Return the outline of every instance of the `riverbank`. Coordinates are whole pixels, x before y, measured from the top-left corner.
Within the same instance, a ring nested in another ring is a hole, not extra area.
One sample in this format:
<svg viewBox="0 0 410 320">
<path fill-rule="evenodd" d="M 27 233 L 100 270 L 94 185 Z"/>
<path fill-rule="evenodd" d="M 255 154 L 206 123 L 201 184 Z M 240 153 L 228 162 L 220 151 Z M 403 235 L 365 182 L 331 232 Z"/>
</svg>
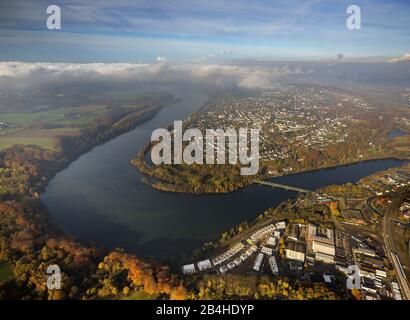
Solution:
<svg viewBox="0 0 410 320">
<path fill-rule="evenodd" d="M 81 136 L 69 139 L 62 137 L 60 152 L 53 152 L 37 146 L 15 146 L 0 152 L 1 169 L 0 173 L 1 183 L 0 217 L 1 263 L 0 299 L 46 299 L 50 300 L 71 299 L 87 299 L 122 296 L 139 292 L 144 292 L 153 296 L 163 295 L 164 298 L 185 298 L 186 291 L 179 280 L 170 274 L 168 269 L 156 263 L 151 264 L 140 260 L 133 255 L 92 246 L 85 246 L 75 240 L 51 219 L 48 211 L 40 199 L 38 193 L 43 190 L 51 178 L 66 167 L 83 153 L 89 151 L 95 146 L 131 129 L 138 124 L 151 118 L 167 104 L 159 104 L 147 108 L 141 112 L 132 114 L 121 122 L 116 121 L 115 126 L 105 127 L 98 126 L 85 132 Z M 57 291 L 47 290 L 44 280 L 47 266 L 57 264 L 64 274 L 62 289 Z M 123 273 L 128 274 L 126 282 L 114 286 L 113 279 L 116 275 L 112 269 L 121 266 Z M 67 152 L 68 141 L 74 149 Z M 136 272 L 143 277 L 138 279 L 132 275 Z M 9 277 L 13 269 L 13 277 Z M 159 282 L 166 287 L 161 287 Z"/>
<path fill-rule="evenodd" d="M 31 146 L 17 145 L 0 152 L 0 162 L 2 171 L 0 174 L 0 180 L 2 183 L 0 190 L 0 200 L 21 200 L 25 198 L 38 198 L 40 193 L 43 192 L 49 181 L 59 172 L 66 168 L 83 154 L 88 152 L 95 147 L 108 141 L 132 129 L 140 123 L 147 121 L 156 115 L 162 108 L 178 101 L 170 95 L 169 102 L 160 102 L 154 105 L 148 106 L 136 112 L 129 113 L 120 120 L 112 119 L 110 124 L 110 122 L 102 124 L 96 123 L 93 127 L 83 130 L 80 135 L 70 136 L 60 136 L 56 139 L 55 146 L 56 151 L 44 149 L 38 146 Z M 16 170 L 14 163 L 18 163 L 30 169 L 29 175 L 22 170 Z M 18 189 L 11 189 L 11 184 L 19 185 Z M 25 178 L 21 179 L 22 174 Z"/>
<path fill-rule="evenodd" d="M 293 106 L 287 106 L 286 101 L 290 101 L 295 97 L 285 92 L 273 94 L 272 92 L 261 97 L 244 98 L 224 97 L 210 101 L 195 112 L 184 118 L 183 131 L 189 128 L 198 128 L 203 136 L 209 128 L 218 128 L 224 130 L 231 128 L 249 128 L 255 125 L 259 129 L 259 172 L 253 176 L 241 176 L 240 167 L 235 165 L 175 164 L 154 166 L 150 160 L 150 152 L 157 142 L 147 141 L 132 162 L 143 176 L 143 181 L 157 190 L 177 193 L 200 194 L 222 194 L 241 189 L 254 183 L 254 180 L 262 180 L 282 177 L 289 174 L 294 174 L 358 163 L 362 161 L 392 158 L 410 159 L 410 135 L 391 135 L 395 128 L 400 128 L 400 123 L 395 117 L 408 110 L 391 109 L 389 113 L 381 105 L 373 106 L 372 112 L 363 101 L 363 104 L 345 106 L 341 116 L 339 108 L 344 102 L 331 100 L 331 106 L 311 100 L 313 106 L 306 106 L 304 111 L 312 116 L 304 122 Z M 302 90 L 301 95 L 310 101 L 311 93 L 307 93 Z M 228 150 L 223 150 L 227 162 Z M 183 150 L 189 143 L 184 142 Z M 282 110 L 277 106 L 283 105 Z"/>
<path fill-rule="evenodd" d="M 378 160 L 387 160 L 392 159 L 402 161 L 410 161 L 410 154 L 401 156 L 396 153 L 386 154 L 381 154 L 349 160 L 332 164 L 320 165 L 316 167 L 302 168 L 292 170 L 285 173 L 273 175 L 269 173 L 269 166 L 266 162 L 261 165 L 260 173 L 254 176 L 241 176 L 239 166 L 223 165 L 205 166 L 207 165 L 171 165 L 165 166 L 163 165 L 156 167 L 148 163 L 147 158 L 153 145 L 150 141 L 139 152 L 137 157 L 130 162 L 139 170 L 142 175 L 141 181 L 153 188 L 160 191 L 175 193 L 184 193 L 196 195 L 227 194 L 247 187 L 255 183 L 255 180 L 270 180 L 292 175 L 300 174 L 346 166 Z M 224 183 L 216 185 L 214 181 L 220 179 L 224 179 Z M 207 184 L 207 177 L 213 177 L 212 184 Z M 169 175 L 170 171 L 174 175 Z"/>
</svg>

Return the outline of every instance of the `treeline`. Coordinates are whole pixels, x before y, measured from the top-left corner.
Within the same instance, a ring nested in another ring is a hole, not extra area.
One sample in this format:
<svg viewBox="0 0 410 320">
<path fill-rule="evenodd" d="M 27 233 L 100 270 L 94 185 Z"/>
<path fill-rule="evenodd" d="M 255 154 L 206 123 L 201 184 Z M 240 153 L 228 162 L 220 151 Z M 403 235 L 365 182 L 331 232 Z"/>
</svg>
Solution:
<svg viewBox="0 0 410 320">
<path fill-rule="evenodd" d="M 84 129 L 79 136 L 60 136 L 56 139 L 55 144 L 57 149 L 61 154 L 70 159 L 75 157 L 88 151 L 93 147 L 102 143 L 110 140 L 115 137 L 132 129 L 139 123 L 146 121 L 155 115 L 164 105 L 157 105 L 155 106 L 148 106 L 142 109 L 122 117 L 109 117 L 95 126 L 91 128 Z"/>
<path fill-rule="evenodd" d="M 39 192 L 41 192 L 49 179 L 57 172 L 61 170 L 80 155 L 88 151 L 94 147 L 132 129 L 138 124 L 147 120 L 154 116 L 158 111 L 166 105 L 174 101 L 171 95 L 165 94 L 150 100 L 150 104 L 140 104 L 136 107 L 119 107 L 109 114 L 99 118 L 97 125 L 82 130 L 80 135 L 70 136 L 57 136 L 54 141 L 55 151 L 45 149 L 38 146 L 30 145 L 16 145 L 0 152 L 0 200 L 10 200 L 23 199 L 26 197 L 37 197 Z"/>
<path fill-rule="evenodd" d="M 228 193 L 245 187 L 253 183 L 255 179 L 264 179 L 288 174 L 333 167 L 366 160 L 394 157 L 399 157 L 398 151 L 388 147 L 384 140 L 380 140 L 378 147 L 368 145 L 374 135 L 372 128 L 351 129 L 351 136 L 347 142 L 326 145 L 321 148 L 296 144 L 287 145 L 290 156 L 284 159 L 260 161 L 260 168 L 258 174 L 254 176 L 240 176 L 241 165 L 200 165 L 196 164 L 190 165 L 167 165 L 153 166 L 146 159 L 153 145 L 150 141 L 140 151 L 137 156 L 132 162 L 144 176 L 143 181 L 155 188 L 163 191 L 199 194 L 210 193 Z M 402 153 L 401 158 L 410 157 L 410 153 Z M 276 137 L 280 142 L 281 136 Z"/>
<path fill-rule="evenodd" d="M 259 172 L 257 176 L 244 176 L 240 174 L 241 164 L 234 165 L 224 164 L 207 165 L 207 164 L 200 165 L 196 164 L 189 165 L 185 164 L 175 165 L 166 165 L 154 166 L 147 162 L 146 156 L 150 157 L 149 153 L 153 144 L 149 141 L 139 152 L 136 158 L 132 160 L 132 164 L 141 172 L 143 176 L 142 181 L 161 191 L 187 193 L 195 194 L 218 193 L 228 193 L 245 187 L 253 183 L 256 178 L 262 179 L 267 177 L 266 170 L 262 168 Z"/>
<path fill-rule="evenodd" d="M 37 196 L 36 191 L 42 188 L 48 180 L 58 169 L 61 163 L 61 159 L 57 153 L 37 146 L 29 146 L 17 145 L 0 152 L 0 200 L 21 200 L 28 197 Z"/>
<path fill-rule="evenodd" d="M 117 251 L 110 252 L 92 247 L 83 246 L 66 235 L 53 225 L 46 214 L 46 210 L 39 200 L 27 200 L 23 202 L 0 202 L 0 259 L 9 261 L 13 264 L 14 278 L 0 286 L 0 299 L 88 299 L 129 295 L 135 292 L 142 292 L 152 295 L 161 295 L 165 298 L 187 298 L 188 294 L 177 277 L 171 274 L 167 267 L 146 263 L 132 255 Z M 61 290 L 48 290 L 46 284 L 46 268 L 51 265 L 58 265 L 62 272 L 62 285 Z"/>
<path fill-rule="evenodd" d="M 38 192 L 42 190 L 51 177 L 76 157 L 90 148 L 114 136 L 130 129 L 138 123 L 154 115 L 163 105 L 153 105 L 142 108 L 126 117 L 109 117 L 99 125 L 84 131 L 81 136 L 69 137 L 58 137 L 58 151 L 49 151 L 36 146 L 16 145 L 0 153 L 0 259 L 12 263 L 14 278 L 0 285 L 0 299 L 89 299 L 107 297 L 115 298 L 140 293 L 174 299 L 187 298 L 187 293 L 177 276 L 171 274 L 168 268 L 152 263 L 143 262 L 133 255 L 117 251 L 110 252 L 105 250 L 84 246 L 64 234 L 48 217 L 47 210 L 38 199 Z M 54 264 L 58 265 L 62 272 L 62 289 L 50 291 L 46 286 L 46 268 Z"/>
<path fill-rule="evenodd" d="M 336 294 L 323 284 L 318 284 L 304 283 L 296 281 L 291 281 L 286 278 L 277 278 L 273 279 L 267 276 L 260 276 L 229 274 L 224 276 L 216 275 L 207 275 L 195 282 L 197 291 L 197 299 L 276 299 L 303 300 L 333 300 L 347 298 Z"/>
<path fill-rule="evenodd" d="M 14 278 L 0 285 L 0 299 L 99 299 L 104 298 L 117 299 L 131 297 L 135 295 L 159 299 L 272 299 L 338 299 L 342 298 L 323 285 L 297 282 L 291 282 L 287 279 L 241 275 L 206 275 L 181 278 L 171 271 L 169 267 L 143 261 L 131 254 L 127 254 L 121 250 L 107 251 L 91 247 L 86 247 L 64 235 L 53 225 L 45 214 L 45 210 L 39 200 L 28 200 L 24 202 L 4 202 L 0 204 L 0 258 L 12 262 L 14 269 Z M 49 290 L 46 286 L 46 270 L 48 266 L 56 263 L 62 270 L 62 290 Z"/>
<path fill-rule="evenodd" d="M 373 194 L 369 190 L 364 188 L 357 184 L 347 183 L 348 184 L 340 185 L 332 185 L 326 186 L 320 189 L 321 192 L 334 196 L 343 196 L 349 198 L 357 198 L 361 197 L 363 198 L 371 196 Z"/>
</svg>

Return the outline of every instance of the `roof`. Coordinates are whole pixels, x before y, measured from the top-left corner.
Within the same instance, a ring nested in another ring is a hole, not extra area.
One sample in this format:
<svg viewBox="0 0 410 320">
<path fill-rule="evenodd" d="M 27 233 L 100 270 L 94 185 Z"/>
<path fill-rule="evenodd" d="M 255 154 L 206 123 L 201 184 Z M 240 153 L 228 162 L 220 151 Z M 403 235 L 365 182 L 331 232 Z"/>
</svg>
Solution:
<svg viewBox="0 0 410 320">
<path fill-rule="evenodd" d="M 295 251 L 296 252 L 305 253 L 306 251 L 306 244 L 300 242 L 292 241 L 286 241 L 285 248 L 287 250 Z"/>
<path fill-rule="evenodd" d="M 208 259 L 206 260 L 204 260 L 197 263 L 198 267 L 200 270 L 204 270 L 212 267 L 211 261 Z"/>
<path fill-rule="evenodd" d="M 184 265 L 182 268 L 183 273 L 186 274 L 194 273 L 196 272 L 195 265 L 193 264 L 187 264 L 189 265 Z"/>
<path fill-rule="evenodd" d="M 334 231 L 331 229 L 322 227 L 318 227 L 318 226 L 313 224 L 309 224 L 308 229 L 308 239 L 322 242 L 332 244 L 334 243 Z"/>
</svg>

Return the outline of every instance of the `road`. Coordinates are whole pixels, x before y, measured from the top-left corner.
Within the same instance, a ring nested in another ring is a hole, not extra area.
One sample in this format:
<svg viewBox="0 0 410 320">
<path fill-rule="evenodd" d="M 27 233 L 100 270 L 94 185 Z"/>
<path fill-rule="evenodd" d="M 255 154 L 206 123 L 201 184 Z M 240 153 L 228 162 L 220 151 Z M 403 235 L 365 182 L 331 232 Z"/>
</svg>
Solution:
<svg viewBox="0 0 410 320">
<path fill-rule="evenodd" d="M 386 212 L 383 219 L 383 235 L 385 246 L 386 252 L 389 259 L 392 263 L 394 267 L 401 290 L 404 299 L 410 300 L 410 289 L 409 285 L 408 280 L 402 269 L 401 264 L 397 257 L 394 245 L 392 241 L 392 226 L 391 222 L 394 217 L 398 215 L 399 209 L 404 199 L 409 194 L 402 194 L 390 199 L 393 200 Z"/>
</svg>

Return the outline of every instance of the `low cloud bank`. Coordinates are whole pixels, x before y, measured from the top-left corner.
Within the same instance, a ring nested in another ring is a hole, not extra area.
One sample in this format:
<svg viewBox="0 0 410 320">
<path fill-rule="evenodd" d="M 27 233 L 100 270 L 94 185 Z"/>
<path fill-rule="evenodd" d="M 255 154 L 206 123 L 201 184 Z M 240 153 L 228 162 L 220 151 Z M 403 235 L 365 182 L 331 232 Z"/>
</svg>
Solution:
<svg viewBox="0 0 410 320">
<path fill-rule="evenodd" d="M 91 63 L 87 64 L 65 63 L 38 63 L 16 62 L 0 62 L 0 90 L 23 90 L 29 88 L 38 88 L 49 85 L 56 86 L 75 83 L 84 85 L 107 84 L 113 83 L 118 84 L 127 83 L 147 85 L 152 84 L 181 84 L 188 83 L 223 89 L 258 89 L 269 84 L 281 77 L 303 73 L 300 68 L 284 66 L 269 67 L 259 66 L 239 66 L 215 64 L 173 64 L 163 60 L 153 64 L 113 63 Z"/>
<path fill-rule="evenodd" d="M 392 59 L 387 62 L 391 63 L 395 63 L 407 61 L 410 61 L 410 54 L 408 53 L 400 57 Z"/>
</svg>

